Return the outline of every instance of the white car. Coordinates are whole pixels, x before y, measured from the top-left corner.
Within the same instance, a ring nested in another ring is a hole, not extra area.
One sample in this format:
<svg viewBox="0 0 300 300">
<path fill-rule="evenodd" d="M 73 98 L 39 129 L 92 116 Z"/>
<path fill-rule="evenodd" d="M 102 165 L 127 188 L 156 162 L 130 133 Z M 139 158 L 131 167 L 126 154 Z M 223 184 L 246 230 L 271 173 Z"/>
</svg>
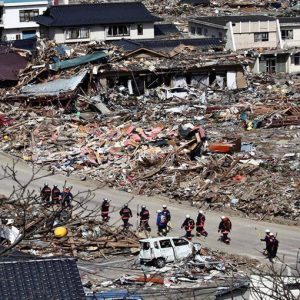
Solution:
<svg viewBox="0 0 300 300">
<path fill-rule="evenodd" d="M 197 95 L 189 90 L 189 89 L 181 87 L 174 87 L 176 88 L 166 89 L 162 89 L 162 92 L 161 99 L 165 100 L 166 99 L 170 99 L 174 97 L 184 99 L 188 97 L 192 97 L 196 98 L 197 96 Z"/>
<path fill-rule="evenodd" d="M 155 263 L 156 267 L 161 268 L 165 266 L 166 262 L 173 262 L 177 260 L 181 260 L 193 255 L 200 251 L 201 247 L 199 243 L 193 243 L 182 237 L 158 237 L 145 239 L 140 240 L 140 252 L 139 257 L 141 265 L 142 264 L 149 262 Z"/>
</svg>

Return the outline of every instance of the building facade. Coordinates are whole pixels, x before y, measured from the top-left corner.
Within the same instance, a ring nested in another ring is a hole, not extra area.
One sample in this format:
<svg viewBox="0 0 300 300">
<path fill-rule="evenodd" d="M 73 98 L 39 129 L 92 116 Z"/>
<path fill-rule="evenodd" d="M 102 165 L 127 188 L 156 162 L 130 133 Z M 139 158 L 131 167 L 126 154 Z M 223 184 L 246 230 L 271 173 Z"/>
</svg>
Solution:
<svg viewBox="0 0 300 300">
<path fill-rule="evenodd" d="M 121 3 L 78 4 L 50 6 L 44 14 L 35 18 L 37 22 L 40 26 L 41 36 L 53 40 L 58 43 L 72 43 L 79 42 L 100 41 L 125 39 L 150 39 L 154 38 L 154 21 L 162 20 L 152 15 L 141 2 L 125 2 Z"/>
<path fill-rule="evenodd" d="M 279 23 L 277 19 L 273 17 L 262 15 L 248 15 L 244 16 L 223 16 L 207 17 L 193 18 L 189 20 L 189 33 L 191 37 L 217 37 L 226 41 L 226 49 L 235 51 L 245 49 L 262 48 L 282 48 L 282 44 L 280 32 Z"/>
<path fill-rule="evenodd" d="M 31 38 L 35 36 L 39 36 L 39 25 L 32 19 L 42 13 L 47 9 L 48 1 L 38 0 L 5 0 L 2 3 L 2 9 L 0 12 L 2 13 L 1 20 L 2 20 L 1 27 L 1 40 L 8 40 L 6 41 Z"/>
</svg>

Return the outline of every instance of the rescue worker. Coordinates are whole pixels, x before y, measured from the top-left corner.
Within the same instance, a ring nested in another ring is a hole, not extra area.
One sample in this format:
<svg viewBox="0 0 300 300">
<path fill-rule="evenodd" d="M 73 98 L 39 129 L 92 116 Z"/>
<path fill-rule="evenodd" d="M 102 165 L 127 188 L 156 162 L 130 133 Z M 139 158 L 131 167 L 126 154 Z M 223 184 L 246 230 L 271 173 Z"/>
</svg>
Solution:
<svg viewBox="0 0 300 300">
<path fill-rule="evenodd" d="M 190 218 L 190 214 L 189 216 L 187 213 L 186 218 L 181 227 L 182 228 L 184 228 L 186 232 L 186 238 L 189 240 L 193 239 L 192 238 L 192 230 L 194 229 L 195 225 L 195 224 L 194 220 Z"/>
<path fill-rule="evenodd" d="M 166 236 L 167 234 L 167 220 L 164 214 L 161 210 L 157 210 L 157 218 L 156 223 L 158 230 L 158 235 L 162 236 L 160 235 Z"/>
<path fill-rule="evenodd" d="M 41 199 L 45 202 L 47 203 L 45 204 L 50 204 L 51 202 L 51 188 L 47 185 L 49 184 L 45 183 L 43 189 L 41 191 Z"/>
<path fill-rule="evenodd" d="M 207 237 L 208 233 L 207 232 L 204 228 L 205 224 L 205 220 L 206 220 L 204 213 L 202 210 L 199 210 L 196 222 L 196 235 L 198 236 L 202 235 L 206 237 Z"/>
<path fill-rule="evenodd" d="M 264 241 L 266 246 L 263 253 L 264 255 L 268 255 L 268 250 L 267 252 L 270 236 L 270 230 L 268 229 L 265 230 L 265 235 L 264 239 L 261 239 L 261 241 Z"/>
<path fill-rule="evenodd" d="M 60 200 L 61 193 L 58 187 L 56 186 L 58 185 L 54 185 L 51 192 L 52 203 L 55 204 L 59 204 L 59 200 Z"/>
<path fill-rule="evenodd" d="M 120 215 L 122 219 L 124 228 L 128 228 L 130 224 L 129 225 L 129 220 L 132 216 L 132 212 L 130 208 L 129 209 L 127 202 L 120 211 Z"/>
<path fill-rule="evenodd" d="M 268 253 L 270 261 L 274 261 L 273 260 L 277 255 L 277 253 L 279 242 L 276 237 L 275 237 L 273 233 L 270 233 L 269 236 L 270 236 L 268 244 Z"/>
<path fill-rule="evenodd" d="M 228 244 L 230 243 L 230 238 L 228 236 L 232 228 L 232 224 L 229 218 L 224 216 L 221 217 L 221 222 L 219 224 L 218 232 L 221 232 L 222 234 L 221 240 L 225 243 Z"/>
<path fill-rule="evenodd" d="M 140 216 L 140 220 L 139 229 L 141 230 L 145 230 L 150 232 L 151 230 L 149 223 L 150 215 L 149 211 L 146 207 L 145 205 L 142 205 L 140 213 L 138 213 L 139 218 Z"/>
<path fill-rule="evenodd" d="M 169 210 L 168 210 L 166 205 L 163 205 L 162 215 L 163 214 L 165 216 L 166 220 L 166 228 L 167 232 L 169 232 L 171 227 L 171 215 Z"/>
<path fill-rule="evenodd" d="M 62 203 L 62 207 L 65 208 L 71 208 L 71 201 L 73 200 L 73 196 L 71 192 L 71 188 L 70 187 L 66 187 L 61 194 Z"/>
<path fill-rule="evenodd" d="M 102 221 L 104 222 L 108 222 L 110 218 L 109 215 L 109 211 L 110 205 L 108 199 L 109 198 L 104 198 L 101 206 L 101 213 Z"/>
</svg>

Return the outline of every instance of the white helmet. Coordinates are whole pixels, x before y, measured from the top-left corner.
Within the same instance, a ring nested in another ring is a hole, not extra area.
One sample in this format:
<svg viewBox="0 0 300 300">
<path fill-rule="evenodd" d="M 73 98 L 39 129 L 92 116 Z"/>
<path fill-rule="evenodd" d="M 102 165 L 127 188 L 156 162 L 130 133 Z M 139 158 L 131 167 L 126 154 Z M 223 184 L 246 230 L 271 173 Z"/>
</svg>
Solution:
<svg viewBox="0 0 300 300">
<path fill-rule="evenodd" d="M 268 234 L 271 236 L 274 236 L 274 234 L 272 233 Z"/>
<path fill-rule="evenodd" d="M 167 208 L 167 205 L 164 205 L 161 207 L 166 208 Z"/>
<path fill-rule="evenodd" d="M 161 210 L 158 210 L 155 212 L 160 213 L 161 213 Z"/>
<path fill-rule="evenodd" d="M 198 213 L 203 214 L 203 211 L 201 210 L 198 211 L 200 212 Z"/>
<path fill-rule="evenodd" d="M 187 213 L 186 218 L 190 218 L 190 215 L 188 214 Z"/>
<path fill-rule="evenodd" d="M 226 218 L 225 216 L 221 216 L 221 218 L 222 220 Z"/>
<path fill-rule="evenodd" d="M 270 233 L 270 231 L 271 230 L 267 229 L 266 228 L 265 233 Z"/>
<path fill-rule="evenodd" d="M 142 205 L 141 208 L 146 208 L 146 206 L 144 205 Z"/>
</svg>

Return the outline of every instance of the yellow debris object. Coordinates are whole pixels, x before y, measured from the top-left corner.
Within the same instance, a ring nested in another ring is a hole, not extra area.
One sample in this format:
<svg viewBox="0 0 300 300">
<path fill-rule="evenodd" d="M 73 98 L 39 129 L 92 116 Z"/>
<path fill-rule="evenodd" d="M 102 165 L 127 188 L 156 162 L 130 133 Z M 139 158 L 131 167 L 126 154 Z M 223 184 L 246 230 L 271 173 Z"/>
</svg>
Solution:
<svg viewBox="0 0 300 300">
<path fill-rule="evenodd" d="M 67 234 L 67 229 L 64 227 L 58 227 L 54 229 L 54 233 L 55 237 L 61 238 L 66 236 Z"/>
</svg>

